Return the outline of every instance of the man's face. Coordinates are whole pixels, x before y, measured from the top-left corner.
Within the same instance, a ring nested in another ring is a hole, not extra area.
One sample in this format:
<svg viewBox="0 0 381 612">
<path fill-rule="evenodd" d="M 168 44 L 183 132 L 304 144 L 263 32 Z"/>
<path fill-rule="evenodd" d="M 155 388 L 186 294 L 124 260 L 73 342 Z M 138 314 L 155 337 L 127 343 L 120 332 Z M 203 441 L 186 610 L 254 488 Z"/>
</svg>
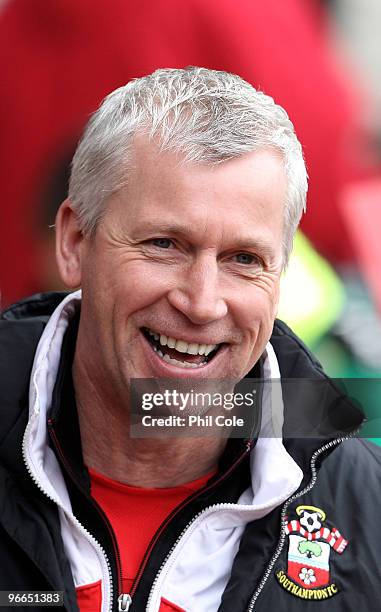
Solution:
<svg viewBox="0 0 381 612">
<path fill-rule="evenodd" d="M 158 152 L 155 146 L 142 138 L 136 140 L 132 171 L 128 186 L 107 200 L 107 211 L 93 238 L 83 239 L 81 247 L 81 281 L 83 292 L 80 338 L 97 381 L 111 388 L 126 388 L 131 378 L 242 378 L 260 357 L 270 336 L 277 308 L 282 256 L 283 217 L 286 183 L 282 160 L 274 151 L 264 150 L 214 166 L 181 164 L 175 154 Z"/>
</svg>

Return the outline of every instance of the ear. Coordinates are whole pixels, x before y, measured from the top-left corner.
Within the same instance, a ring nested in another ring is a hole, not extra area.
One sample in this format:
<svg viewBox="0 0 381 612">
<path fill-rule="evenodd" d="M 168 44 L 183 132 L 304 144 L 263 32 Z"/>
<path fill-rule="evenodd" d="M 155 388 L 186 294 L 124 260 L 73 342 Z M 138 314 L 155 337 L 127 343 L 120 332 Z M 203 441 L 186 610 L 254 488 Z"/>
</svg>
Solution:
<svg viewBox="0 0 381 612">
<path fill-rule="evenodd" d="M 57 213 L 55 222 L 56 242 L 56 260 L 60 276 L 65 285 L 73 290 L 81 285 L 81 258 L 83 242 L 84 238 L 79 226 L 77 216 L 69 199 L 67 199 L 61 205 Z"/>
</svg>

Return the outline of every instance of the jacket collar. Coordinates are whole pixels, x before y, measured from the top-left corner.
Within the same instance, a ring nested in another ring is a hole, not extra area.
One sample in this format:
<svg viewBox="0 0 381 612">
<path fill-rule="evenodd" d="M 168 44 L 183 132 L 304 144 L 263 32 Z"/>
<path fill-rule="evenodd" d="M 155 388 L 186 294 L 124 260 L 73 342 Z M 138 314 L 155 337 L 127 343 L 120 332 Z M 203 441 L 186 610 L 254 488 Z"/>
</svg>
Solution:
<svg viewBox="0 0 381 612">
<path fill-rule="evenodd" d="M 70 502 L 58 463 L 48 446 L 47 414 L 50 409 L 59 366 L 63 339 L 66 331 L 80 304 L 81 292 L 67 295 L 54 311 L 48 322 L 38 345 L 31 374 L 28 430 L 24 440 L 24 454 L 30 472 L 46 487 L 46 491 L 53 499 L 57 497 L 68 511 L 71 511 Z M 280 391 L 278 387 L 270 385 L 264 390 L 263 401 L 263 412 L 266 416 L 262 423 L 262 427 L 251 464 L 252 472 L 252 489 L 255 493 L 249 502 L 255 507 L 257 494 L 260 506 L 270 510 L 280 503 L 280 498 L 286 499 L 299 485 L 302 479 L 302 471 L 287 452 L 280 439 L 270 432 L 269 425 L 274 423 L 273 407 L 282 411 L 282 405 L 272 397 Z M 280 374 L 275 353 L 269 343 L 264 361 L 264 374 L 267 379 L 279 378 Z M 277 413 L 275 420 L 280 418 Z"/>
</svg>

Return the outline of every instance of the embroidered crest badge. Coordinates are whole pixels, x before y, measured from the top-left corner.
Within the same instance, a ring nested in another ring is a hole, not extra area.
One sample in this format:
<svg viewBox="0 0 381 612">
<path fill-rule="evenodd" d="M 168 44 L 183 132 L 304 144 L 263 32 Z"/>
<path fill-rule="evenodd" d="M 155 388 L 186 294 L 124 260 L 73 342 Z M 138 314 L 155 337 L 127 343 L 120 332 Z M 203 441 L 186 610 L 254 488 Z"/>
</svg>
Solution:
<svg viewBox="0 0 381 612">
<path fill-rule="evenodd" d="M 303 599 L 318 600 L 330 598 L 339 592 L 337 585 L 331 581 L 329 563 L 331 550 L 342 555 L 348 543 L 336 528 L 330 528 L 324 525 L 326 518 L 325 512 L 318 507 L 302 505 L 296 508 L 296 513 L 299 518 L 288 522 L 285 528 L 289 543 L 288 552 L 287 572 L 280 570 L 276 573 L 276 577 L 280 585 L 291 594 Z"/>
</svg>

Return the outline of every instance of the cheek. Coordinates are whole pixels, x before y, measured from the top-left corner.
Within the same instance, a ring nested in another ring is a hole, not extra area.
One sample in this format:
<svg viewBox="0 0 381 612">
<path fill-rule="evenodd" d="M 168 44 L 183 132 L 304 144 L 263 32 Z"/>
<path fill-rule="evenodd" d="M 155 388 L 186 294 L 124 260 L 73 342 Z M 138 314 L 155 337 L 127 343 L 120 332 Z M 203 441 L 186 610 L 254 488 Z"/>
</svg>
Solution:
<svg viewBox="0 0 381 612">
<path fill-rule="evenodd" d="M 124 269 L 122 273 L 117 273 L 113 279 L 113 287 L 110 286 L 110 293 L 112 293 L 115 300 L 119 305 L 126 304 L 130 312 L 141 309 L 160 300 L 163 296 L 167 294 L 172 285 L 170 275 L 164 273 L 154 267 L 141 265 L 141 262 L 128 264 Z"/>
<path fill-rule="evenodd" d="M 278 287 L 273 287 L 272 292 L 264 291 L 260 287 L 256 287 L 246 292 L 244 299 L 237 301 L 234 310 L 235 314 L 234 318 L 237 326 L 243 330 L 248 330 L 256 335 L 262 331 L 262 327 L 266 329 L 272 326 L 276 314 L 278 301 L 279 292 Z"/>
<path fill-rule="evenodd" d="M 155 295 L 160 296 L 167 290 L 171 283 L 171 270 L 162 270 L 146 261 L 129 256 L 123 253 L 114 252 L 110 250 L 97 257 L 85 268 L 84 273 L 83 285 L 92 292 L 96 291 L 103 296 L 106 302 L 127 301 L 131 303 L 153 299 Z"/>
</svg>

